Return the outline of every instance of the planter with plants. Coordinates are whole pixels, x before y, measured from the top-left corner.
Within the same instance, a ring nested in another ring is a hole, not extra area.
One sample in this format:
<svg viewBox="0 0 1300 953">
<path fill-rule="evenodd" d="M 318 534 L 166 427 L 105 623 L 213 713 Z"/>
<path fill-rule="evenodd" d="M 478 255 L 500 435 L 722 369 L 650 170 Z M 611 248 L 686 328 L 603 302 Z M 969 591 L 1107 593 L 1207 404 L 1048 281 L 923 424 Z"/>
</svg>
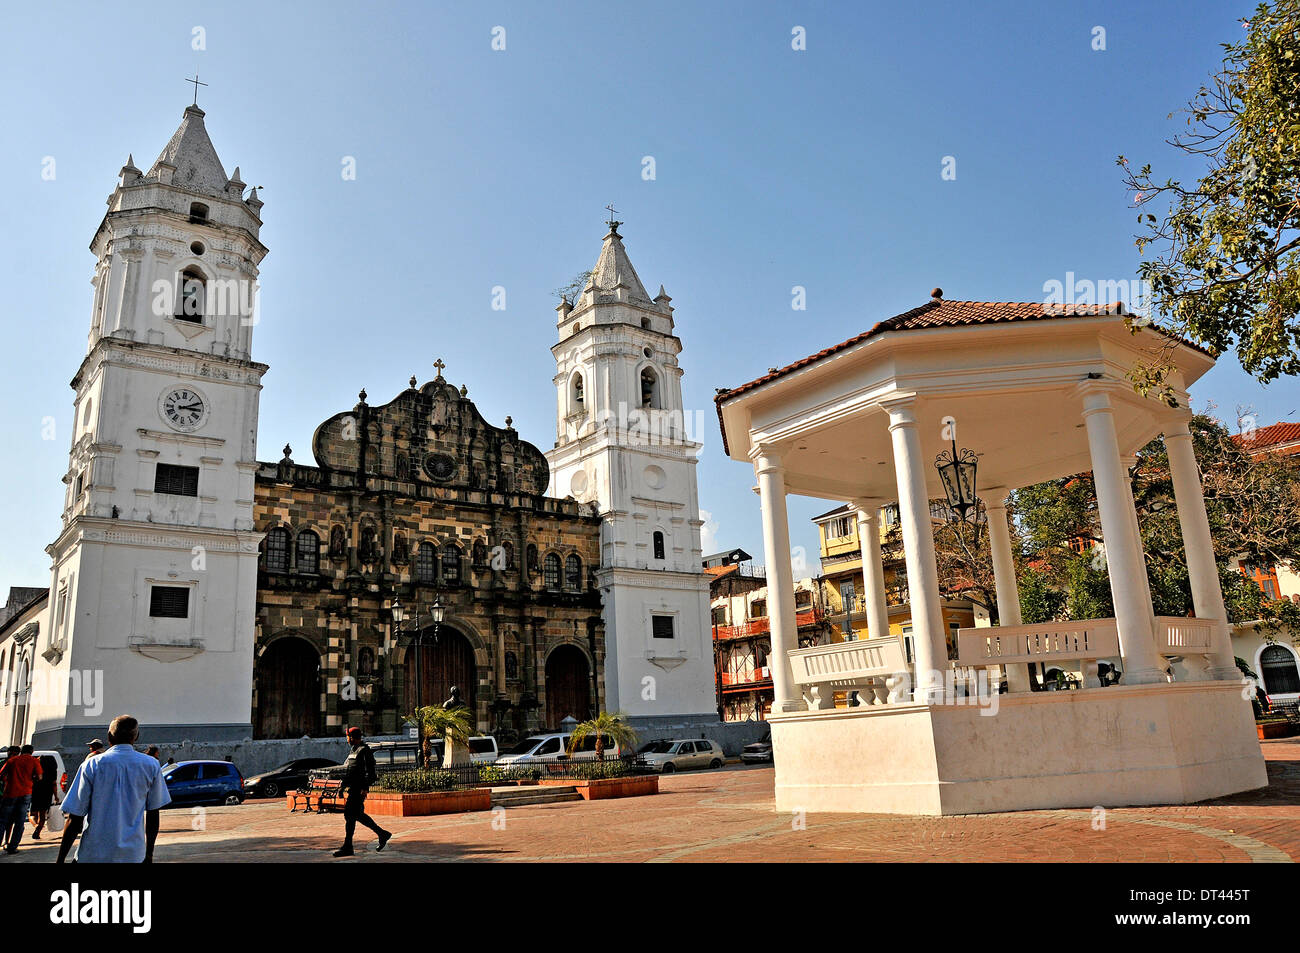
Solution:
<svg viewBox="0 0 1300 953">
<path fill-rule="evenodd" d="M 366 798 L 366 811 L 371 814 L 394 816 L 418 816 L 488 810 L 491 806 L 491 792 L 485 787 L 456 789 L 456 772 L 426 769 L 382 774 Z"/>
<path fill-rule="evenodd" d="M 1283 716 L 1266 716 L 1257 721 L 1257 732 L 1260 740 L 1289 737 L 1296 733 L 1295 727 Z"/>
</svg>

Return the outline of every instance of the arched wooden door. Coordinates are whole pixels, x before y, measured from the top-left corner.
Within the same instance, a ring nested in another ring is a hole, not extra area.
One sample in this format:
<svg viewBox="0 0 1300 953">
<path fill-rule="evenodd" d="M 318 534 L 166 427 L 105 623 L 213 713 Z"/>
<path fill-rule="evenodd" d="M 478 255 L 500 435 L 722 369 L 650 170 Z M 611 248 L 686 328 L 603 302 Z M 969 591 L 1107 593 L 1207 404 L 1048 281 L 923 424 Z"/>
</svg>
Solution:
<svg viewBox="0 0 1300 953">
<path fill-rule="evenodd" d="M 546 663 L 547 727 L 558 730 L 564 718 L 571 716 L 581 723 L 592 717 L 591 705 L 590 672 L 586 657 L 581 650 L 571 645 L 561 645 L 551 652 Z"/>
<path fill-rule="evenodd" d="M 256 737 L 264 739 L 301 737 L 305 735 L 316 736 L 319 732 L 320 715 L 319 654 L 306 639 L 290 637 L 280 639 L 269 646 L 258 661 L 258 685 Z"/>
<path fill-rule="evenodd" d="M 421 653 L 419 669 L 423 684 L 422 697 L 417 698 L 415 646 L 408 647 L 405 657 L 406 706 L 402 715 L 413 712 L 421 701 L 425 705 L 440 705 L 449 698 L 452 686 L 459 687 L 461 701 L 476 713 L 477 668 L 471 643 L 459 632 L 445 624 L 438 627 L 438 642 L 433 642 L 432 627 L 425 630 L 418 648 Z"/>
</svg>

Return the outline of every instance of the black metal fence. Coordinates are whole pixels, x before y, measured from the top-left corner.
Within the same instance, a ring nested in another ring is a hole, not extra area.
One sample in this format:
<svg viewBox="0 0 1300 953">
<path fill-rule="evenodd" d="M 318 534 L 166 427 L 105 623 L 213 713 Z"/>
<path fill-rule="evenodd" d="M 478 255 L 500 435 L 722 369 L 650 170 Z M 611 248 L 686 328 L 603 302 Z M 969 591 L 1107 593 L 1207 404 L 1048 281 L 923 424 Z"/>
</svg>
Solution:
<svg viewBox="0 0 1300 953">
<path fill-rule="evenodd" d="M 378 779 L 372 788 L 406 793 L 535 783 L 543 779 L 576 781 L 639 776 L 654 773 L 653 769 L 635 755 L 602 759 L 561 759 L 523 764 L 473 763 L 449 767 L 435 766 L 422 769 L 415 761 L 384 764 L 378 763 Z M 310 771 L 310 780 L 342 778 L 342 765 Z"/>
</svg>

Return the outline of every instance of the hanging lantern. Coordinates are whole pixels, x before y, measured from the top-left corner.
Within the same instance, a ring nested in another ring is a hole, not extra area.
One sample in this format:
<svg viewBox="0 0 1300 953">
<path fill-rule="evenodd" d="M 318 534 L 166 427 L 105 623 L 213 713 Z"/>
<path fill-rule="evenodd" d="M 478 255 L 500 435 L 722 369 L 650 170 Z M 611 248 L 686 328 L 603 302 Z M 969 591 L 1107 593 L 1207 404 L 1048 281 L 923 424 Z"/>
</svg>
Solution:
<svg viewBox="0 0 1300 953">
<path fill-rule="evenodd" d="M 953 437 L 951 450 L 942 451 L 936 459 L 935 465 L 939 472 L 950 510 L 956 520 L 975 523 L 978 509 L 978 499 L 976 492 L 977 457 L 970 449 L 958 450 Z"/>
</svg>

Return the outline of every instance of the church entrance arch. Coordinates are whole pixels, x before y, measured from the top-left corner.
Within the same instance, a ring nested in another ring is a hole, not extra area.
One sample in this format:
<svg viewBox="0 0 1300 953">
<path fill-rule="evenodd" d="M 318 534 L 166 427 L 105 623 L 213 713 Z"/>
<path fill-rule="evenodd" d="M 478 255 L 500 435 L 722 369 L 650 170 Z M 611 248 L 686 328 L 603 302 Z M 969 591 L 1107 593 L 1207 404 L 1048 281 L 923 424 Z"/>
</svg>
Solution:
<svg viewBox="0 0 1300 953">
<path fill-rule="evenodd" d="M 547 707 L 546 726 L 558 731 L 564 718 L 571 716 L 581 723 L 593 716 L 591 705 L 590 670 L 585 653 L 573 645 L 560 645 L 552 651 L 546 660 L 546 699 Z"/>
<path fill-rule="evenodd" d="M 258 659 L 258 696 L 256 737 L 261 739 L 290 738 L 319 735 L 320 721 L 320 658 L 316 649 L 305 639 L 298 637 L 285 637 L 273 642 Z"/>
<path fill-rule="evenodd" d="M 473 647 L 468 639 L 454 628 L 445 623 L 438 627 L 438 641 L 434 643 L 432 626 L 422 632 L 420 645 L 407 646 L 404 663 L 406 692 L 404 715 L 413 712 L 421 699 L 425 706 L 442 704 L 450 695 L 452 686 L 459 687 L 461 701 L 471 710 L 473 720 L 477 718 L 476 695 L 478 678 Z M 417 698 L 417 679 L 416 650 L 420 652 L 419 673 L 423 683 L 422 699 Z"/>
</svg>

